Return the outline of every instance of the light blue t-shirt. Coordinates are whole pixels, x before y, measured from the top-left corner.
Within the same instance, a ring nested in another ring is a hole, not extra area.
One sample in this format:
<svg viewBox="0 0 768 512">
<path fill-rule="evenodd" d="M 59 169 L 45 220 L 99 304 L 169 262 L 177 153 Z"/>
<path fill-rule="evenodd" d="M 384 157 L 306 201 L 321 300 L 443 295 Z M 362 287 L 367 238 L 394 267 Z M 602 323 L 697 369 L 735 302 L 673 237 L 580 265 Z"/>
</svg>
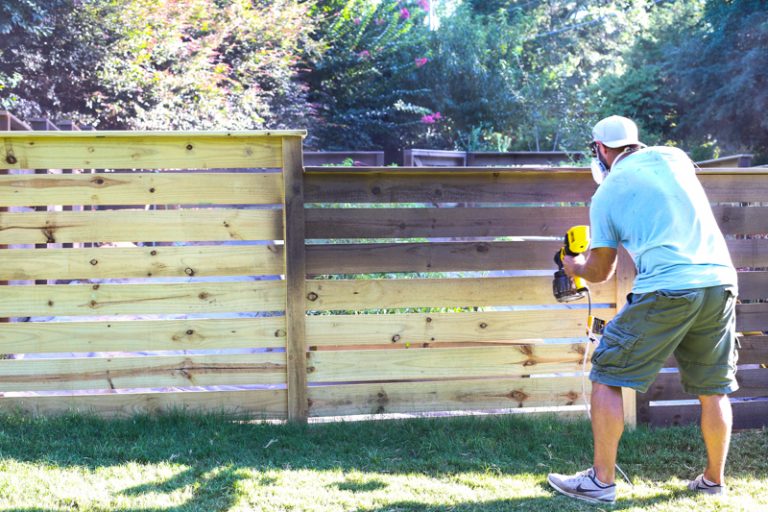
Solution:
<svg viewBox="0 0 768 512">
<path fill-rule="evenodd" d="M 632 293 L 646 293 L 658 290 L 679 290 L 724 285 L 737 286 L 737 277 L 724 238 L 716 222 L 704 190 L 697 177 L 692 162 L 682 150 L 670 147 L 650 147 L 621 158 L 594 194 L 590 208 L 591 248 L 605 247 L 616 248 L 620 242 L 633 257 L 637 270 Z"/>
</svg>

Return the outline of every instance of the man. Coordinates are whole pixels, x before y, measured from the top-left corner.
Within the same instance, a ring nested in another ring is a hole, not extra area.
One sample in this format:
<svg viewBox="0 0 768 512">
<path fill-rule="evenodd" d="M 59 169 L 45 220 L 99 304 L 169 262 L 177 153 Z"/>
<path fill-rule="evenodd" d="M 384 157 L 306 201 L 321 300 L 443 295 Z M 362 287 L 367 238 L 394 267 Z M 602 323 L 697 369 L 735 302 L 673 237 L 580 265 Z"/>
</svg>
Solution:
<svg viewBox="0 0 768 512">
<path fill-rule="evenodd" d="M 711 494 L 725 493 L 724 468 L 731 435 L 732 414 L 728 394 L 739 389 L 735 377 L 737 357 L 735 331 L 736 274 L 725 243 L 693 165 L 684 152 L 672 147 L 646 147 L 639 142 L 636 124 L 625 117 L 611 116 L 600 121 L 593 127 L 593 173 L 599 186 L 591 201 L 590 216 L 592 239 L 589 253 L 563 259 L 564 269 L 571 276 L 578 276 L 595 283 L 609 279 L 615 270 L 619 242 L 628 250 L 638 270 L 627 304 L 607 326 L 593 355 L 591 409 L 594 450 L 593 467 L 574 475 L 549 474 L 548 481 L 556 490 L 571 497 L 593 502 L 615 502 L 615 468 L 618 445 L 623 429 L 622 386 L 645 393 L 670 355 L 676 356 L 685 392 L 698 396 L 702 406 L 701 429 L 708 456 L 705 471 L 688 484 L 690 490 Z"/>
</svg>

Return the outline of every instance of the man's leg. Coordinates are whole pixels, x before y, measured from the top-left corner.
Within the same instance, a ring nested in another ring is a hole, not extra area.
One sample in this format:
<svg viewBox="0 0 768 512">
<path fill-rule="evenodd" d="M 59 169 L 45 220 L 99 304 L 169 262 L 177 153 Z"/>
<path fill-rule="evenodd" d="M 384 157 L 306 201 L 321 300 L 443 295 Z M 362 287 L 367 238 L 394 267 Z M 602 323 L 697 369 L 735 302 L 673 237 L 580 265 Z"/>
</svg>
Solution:
<svg viewBox="0 0 768 512">
<path fill-rule="evenodd" d="M 707 454 L 707 465 L 704 476 L 708 481 L 722 485 L 724 478 L 724 470 L 730 442 L 732 423 L 732 409 L 727 395 L 721 394 L 717 395 L 704 395 L 698 396 L 702 406 L 701 426 L 702 434 L 705 443 Z"/>
<path fill-rule="evenodd" d="M 613 484 L 615 480 L 615 467 L 617 456 L 618 445 L 624 429 L 624 421 L 622 391 L 622 387 L 610 386 L 593 382 L 591 400 L 591 415 L 594 445 L 594 467 L 598 480 L 606 484 Z"/>
</svg>

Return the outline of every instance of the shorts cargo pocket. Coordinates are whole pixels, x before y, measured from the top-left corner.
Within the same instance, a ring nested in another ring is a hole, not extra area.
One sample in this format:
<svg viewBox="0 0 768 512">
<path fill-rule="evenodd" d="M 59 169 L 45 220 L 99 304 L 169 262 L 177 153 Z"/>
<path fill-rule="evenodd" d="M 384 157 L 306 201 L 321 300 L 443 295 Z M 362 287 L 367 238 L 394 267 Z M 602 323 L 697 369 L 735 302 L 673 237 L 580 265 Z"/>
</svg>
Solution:
<svg viewBox="0 0 768 512">
<path fill-rule="evenodd" d="M 622 368 L 626 368 L 630 357 L 634 347 L 640 336 L 626 331 L 617 326 L 618 325 L 610 325 L 604 334 L 591 359 L 593 365 L 604 367 Z"/>
<path fill-rule="evenodd" d="M 682 323 L 690 316 L 695 305 L 702 300 L 703 294 L 702 290 L 684 290 L 678 291 L 660 290 L 654 293 L 654 302 L 648 310 L 646 318 L 647 321 L 659 324 L 675 324 Z"/>
</svg>

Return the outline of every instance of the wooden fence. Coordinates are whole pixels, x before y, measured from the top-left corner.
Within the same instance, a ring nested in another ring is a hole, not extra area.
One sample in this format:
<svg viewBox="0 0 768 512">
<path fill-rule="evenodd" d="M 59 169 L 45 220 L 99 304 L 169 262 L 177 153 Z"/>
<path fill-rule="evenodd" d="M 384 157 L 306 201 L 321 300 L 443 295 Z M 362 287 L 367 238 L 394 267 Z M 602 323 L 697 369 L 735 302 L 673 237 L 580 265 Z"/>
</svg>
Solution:
<svg viewBox="0 0 768 512">
<path fill-rule="evenodd" d="M 0 351 L 14 356 L 0 361 L 0 408 L 52 412 L 76 408 L 112 415 L 177 408 L 236 411 L 255 418 L 301 419 L 318 416 L 464 410 L 553 410 L 568 415 L 581 405 L 586 303 L 558 305 L 551 292 L 552 258 L 569 226 L 588 222 L 587 202 L 595 189 L 588 169 L 391 168 L 302 168 L 301 132 L 196 133 L 84 132 L 10 132 L 1 134 L 0 167 L 13 173 L 0 177 L 0 206 L 16 210 L 0 214 L 0 244 L 6 244 L 0 278 L 16 284 L 2 287 L 0 316 L 14 320 L 0 325 Z M 737 262 L 743 299 L 768 299 L 768 240 L 742 235 L 768 232 L 765 206 L 746 206 L 767 197 L 768 171 L 706 171 L 701 176 L 725 231 Z M 611 319 L 631 286 L 634 268 L 623 251 L 616 280 L 591 288 L 597 315 Z M 762 335 L 743 338 L 746 384 L 739 397 L 765 396 L 768 371 L 751 361 L 765 360 L 766 340 Z M 768 303 L 739 305 L 739 328 L 747 332 L 768 330 Z M 83 169 L 72 175 L 35 174 L 25 169 Z M 635 394 L 624 394 L 628 422 L 635 422 Z M 50 205 L 87 206 L 81 211 L 37 211 Z M 660 407 L 641 400 L 640 415 Z M 59 247 L 60 242 L 92 246 Z"/>
</svg>

